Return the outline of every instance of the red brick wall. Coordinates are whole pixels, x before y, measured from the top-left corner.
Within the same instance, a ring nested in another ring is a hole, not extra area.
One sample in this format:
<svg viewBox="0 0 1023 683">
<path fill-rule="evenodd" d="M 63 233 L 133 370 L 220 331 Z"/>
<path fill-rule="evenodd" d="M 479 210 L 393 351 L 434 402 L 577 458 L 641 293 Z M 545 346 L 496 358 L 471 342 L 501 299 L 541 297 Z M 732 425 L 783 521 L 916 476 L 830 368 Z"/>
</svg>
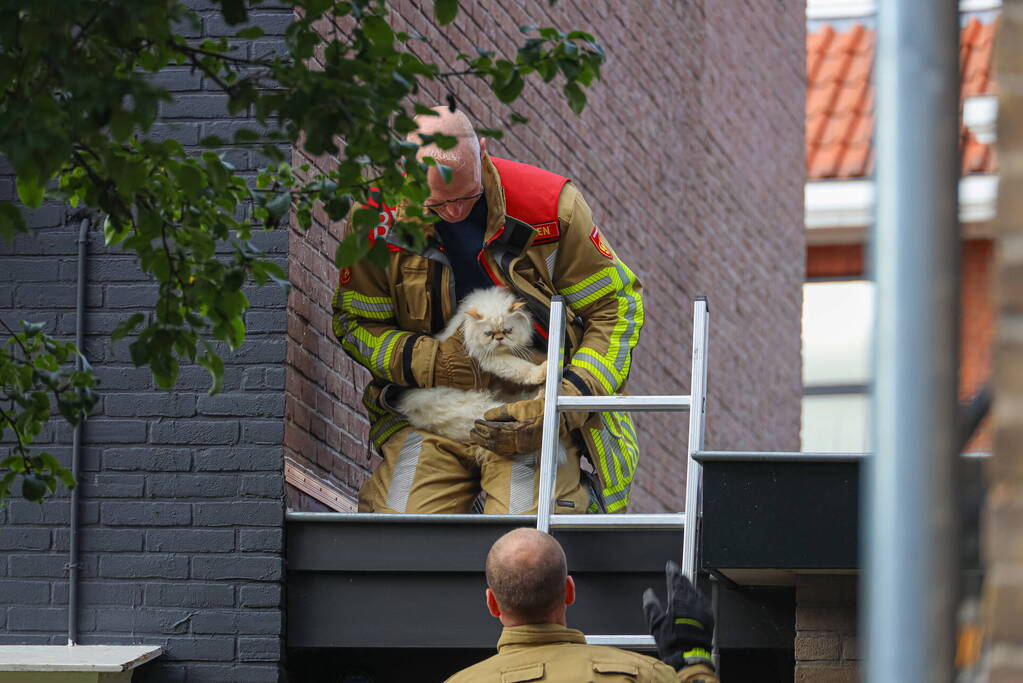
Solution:
<svg viewBox="0 0 1023 683">
<path fill-rule="evenodd" d="M 993 260 L 993 242 L 989 240 L 975 240 L 964 244 L 962 267 L 960 380 L 960 396 L 965 401 L 978 391 L 991 374 L 991 360 L 994 329 L 992 268 Z M 979 431 L 966 447 L 966 451 L 991 451 L 991 438 L 989 421 L 985 421 Z"/>
<path fill-rule="evenodd" d="M 821 245 L 809 246 L 807 250 L 807 257 L 806 274 L 807 278 L 854 278 L 861 277 L 865 274 L 866 268 L 864 260 L 864 244 L 849 244 L 847 245 Z"/>
<path fill-rule="evenodd" d="M 452 67 L 458 52 L 473 52 L 474 46 L 510 52 L 520 39 L 519 24 L 583 28 L 594 33 L 610 55 L 603 79 L 590 93 L 590 104 L 580 118 L 573 116 L 554 88 L 530 83 L 514 109 L 531 116 L 531 124 L 490 145 L 493 152 L 568 175 L 581 187 L 610 243 L 645 283 L 647 320 L 629 385 L 634 393 L 688 393 L 693 296 L 710 296 L 711 326 L 707 448 L 722 449 L 795 450 L 799 439 L 801 286 L 804 275 L 803 196 L 804 4 L 793 0 L 782 5 L 764 0 L 736 5 L 721 2 L 559 3 L 485 1 L 466 3 L 454 27 L 438 32 L 428 14 L 433 3 L 394 2 L 394 25 L 430 37 L 429 55 Z M 285 443 L 287 455 L 353 493 L 376 463 L 365 445 L 367 425 L 357 398 L 368 374 L 345 357 L 329 333 L 329 299 L 337 277 L 331 261 L 340 227 L 319 218 L 309 234 L 292 233 L 290 269 L 294 287 L 289 314 L 288 391 Z M 633 511 L 682 509 L 686 415 L 640 415 L 639 422 L 643 453 L 632 506 Z M 462 105 L 481 127 L 504 126 L 509 112 L 475 82 L 449 83 Z M 438 100 L 447 91 L 433 88 Z"/>
</svg>

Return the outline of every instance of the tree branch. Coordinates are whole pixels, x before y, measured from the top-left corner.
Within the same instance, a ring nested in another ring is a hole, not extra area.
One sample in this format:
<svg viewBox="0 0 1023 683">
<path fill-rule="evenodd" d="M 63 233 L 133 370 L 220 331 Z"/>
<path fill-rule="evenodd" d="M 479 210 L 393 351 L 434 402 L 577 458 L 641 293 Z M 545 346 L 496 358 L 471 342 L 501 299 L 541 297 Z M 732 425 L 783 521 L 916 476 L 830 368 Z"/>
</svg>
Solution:
<svg viewBox="0 0 1023 683">
<path fill-rule="evenodd" d="M 0 324 L 15 341 L 21 349 L 27 359 L 31 359 L 31 354 L 20 339 L 18 338 L 16 333 L 0 318 Z"/>
<path fill-rule="evenodd" d="M 195 55 L 195 54 L 212 57 L 236 64 L 252 66 L 260 66 L 268 69 L 272 67 L 272 62 L 264 60 L 258 60 L 236 57 L 225 54 L 199 48 L 185 44 L 169 41 L 167 46 L 173 50 L 186 55 Z"/>
</svg>

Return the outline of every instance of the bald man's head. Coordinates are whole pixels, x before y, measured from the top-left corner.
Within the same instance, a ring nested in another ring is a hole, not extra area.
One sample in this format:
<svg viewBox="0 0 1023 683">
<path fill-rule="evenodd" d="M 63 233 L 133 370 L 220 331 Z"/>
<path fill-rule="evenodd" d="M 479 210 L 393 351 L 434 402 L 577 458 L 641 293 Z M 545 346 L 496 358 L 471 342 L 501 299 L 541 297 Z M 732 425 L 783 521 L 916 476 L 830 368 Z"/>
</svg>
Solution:
<svg viewBox="0 0 1023 683">
<path fill-rule="evenodd" d="M 427 180 L 432 192 L 426 206 L 444 204 L 436 211 L 441 218 L 450 222 L 464 221 L 482 190 L 482 146 L 467 116 L 460 110 L 452 111 L 446 106 L 432 107 L 436 115 L 420 115 L 415 119 L 419 127 L 417 131 L 409 134 L 408 140 L 421 145 L 416 158 L 421 160 L 428 156 L 452 170 L 450 182 L 445 181 L 436 167 L 428 169 Z M 434 143 L 422 145 L 421 135 L 432 135 L 437 133 L 456 138 L 456 144 L 452 149 L 442 149 Z"/>
<path fill-rule="evenodd" d="M 565 605 L 566 593 L 567 564 L 564 552 L 560 545 L 552 536 L 534 529 L 520 528 L 507 533 L 495 542 L 486 559 L 486 574 L 488 585 L 503 612 L 513 616 L 524 623 L 542 623 L 547 621 L 552 614 Z"/>
</svg>

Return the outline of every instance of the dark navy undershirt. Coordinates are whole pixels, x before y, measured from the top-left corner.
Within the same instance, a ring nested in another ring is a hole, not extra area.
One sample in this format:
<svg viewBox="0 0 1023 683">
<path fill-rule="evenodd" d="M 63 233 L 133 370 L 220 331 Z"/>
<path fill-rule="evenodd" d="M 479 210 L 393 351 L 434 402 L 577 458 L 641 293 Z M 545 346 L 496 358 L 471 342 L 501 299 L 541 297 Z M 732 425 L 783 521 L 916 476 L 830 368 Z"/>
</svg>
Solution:
<svg viewBox="0 0 1023 683">
<path fill-rule="evenodd" d="M 456 296 L 459 302 L 477 289 L 493 286 L 493 283 L 477 260 L 477 256 L 483 248 L 487 222 L 487 205 L 485 196 L 481 196 L 465 220 L 454 223 L 439 221 L 434 225 L 452 269 L 455 284 Z"/>
</svg>

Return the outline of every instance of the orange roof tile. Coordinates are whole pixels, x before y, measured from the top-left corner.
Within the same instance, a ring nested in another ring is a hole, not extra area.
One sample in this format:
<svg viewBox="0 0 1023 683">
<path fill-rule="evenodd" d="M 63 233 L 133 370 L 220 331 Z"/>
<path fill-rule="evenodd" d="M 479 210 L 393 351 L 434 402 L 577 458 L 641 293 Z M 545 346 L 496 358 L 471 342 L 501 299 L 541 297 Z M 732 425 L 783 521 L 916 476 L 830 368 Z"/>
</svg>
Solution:
<svg viewBox="0 0 1023 683">
<path fill-rule="evenodd" d="M 839 34 L 828 24 L 807 36 L 806 160 L 808 179 L 847 178 L 863 177 L 872 171 L 873 163 L 871 140 L 873 132 L 872 91 L 871 75 L 876 37 L 875 30 L 856 24 Z M 994 40 L 999 19 L 985 24 L 973 17 L 961 30 L 961 98 L 993 93 L 992 65 Z M 986 173 L 995 170 L 994 148 L 980 142 L 964 128 L 962 139 L 963 173 Z"/>
</svg>

